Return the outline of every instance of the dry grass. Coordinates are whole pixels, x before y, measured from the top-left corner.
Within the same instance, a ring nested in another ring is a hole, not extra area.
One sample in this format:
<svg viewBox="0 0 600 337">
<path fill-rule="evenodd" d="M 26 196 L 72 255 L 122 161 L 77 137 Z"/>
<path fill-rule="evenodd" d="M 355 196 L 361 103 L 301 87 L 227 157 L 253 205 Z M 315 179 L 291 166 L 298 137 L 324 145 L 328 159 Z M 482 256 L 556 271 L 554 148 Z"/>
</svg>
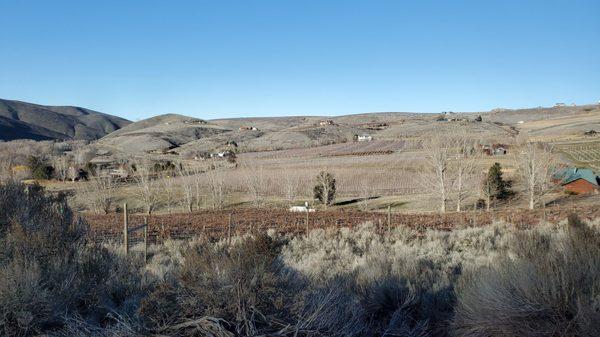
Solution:
<svg viewBox="0 0 600 337">
<path fill-rule="evenodd" d="M 256 235 L 211 242 L 202 238 L 191 241 L 170 241 L 151 247 L 149 264 L 143 265 L 139 246 L 133 248 L 130 256 L 124 256 L 120 246 L 98 246 L 82 242 L 81 231 L 63 199 L 46 195 L 39 189 L 27 190 L 20 183 L 0 187 L 0 207 L 7 211 L 0 215 L 0 238 L 4 247 L 0 256 L 0 330 L 6 336 L 25 336 L 39 334 L 63 336 L 193 335 L 228 336 L 436 336 L 445 337 L 564 336 L 595 336 L 600 333 L 599 280 L 600 273 L 598 221 L 588 225 L 573 218 L 568 223 L 545 224 L 526 231 L 518 230 L 509 224 L 495 223 L 489 226 L 448 231 L 431 230 L 424 232 L 399 227 L 385 234 L 378 234 L 370 223 L 355 229 L 314 230 L 307 236 Z"/>
</svg>

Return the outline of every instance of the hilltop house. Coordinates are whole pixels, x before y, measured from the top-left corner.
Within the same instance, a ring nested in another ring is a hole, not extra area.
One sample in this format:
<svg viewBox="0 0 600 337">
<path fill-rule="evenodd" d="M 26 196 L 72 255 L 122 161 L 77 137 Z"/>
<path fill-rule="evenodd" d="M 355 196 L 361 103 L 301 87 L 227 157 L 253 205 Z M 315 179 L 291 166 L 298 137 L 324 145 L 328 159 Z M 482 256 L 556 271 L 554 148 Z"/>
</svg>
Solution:
<svg viewBox="0 0 600 337">
<path fill-rule="evenodd" d="M 213 158 L 227 158 L 235 156 L 235 154 L 233 151 L 229 150 L 224 150 L 226 151 L 222 151 L 210 154 L 210 157 Z"/>
<path fill-rule="evenodd" d="M 254 126 L 242 126 L 238 129 L 241 131 L 254 131 L 259 130 Z"/>
<path fill-rule="evenodd" d="M 565 168 L 556 173 L 553 177 L 554 181 L 564 187 L 565 190 L 577 194 L 596 194 L 600 192 L 600 177 L 595 174 L 590 168 Z"/>
</svg>

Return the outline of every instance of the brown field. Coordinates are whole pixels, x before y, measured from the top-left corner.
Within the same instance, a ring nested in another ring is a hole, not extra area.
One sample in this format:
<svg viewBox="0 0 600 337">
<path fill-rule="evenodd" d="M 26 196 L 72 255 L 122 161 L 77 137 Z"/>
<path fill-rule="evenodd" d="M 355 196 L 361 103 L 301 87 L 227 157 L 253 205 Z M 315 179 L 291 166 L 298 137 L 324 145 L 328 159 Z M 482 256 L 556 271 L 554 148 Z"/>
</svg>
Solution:
<svg viewBox="0 0 600 337">
<path fill-rule="evenodd" d="M 453 212 L 444 214 L 434 213 L 389 213 L 389 222 L 386 212 L 370 212 L 330 210 L 309 213 L 308 230 L 320 228 L 352 228 L 368 222 L 375 224 L 378 232 L 382 233 L 391 228 L 404 226 L 421 232 L 429 230 L 450 230 L 459 228 L 484 226 L 499 221 L 511 224 L 519 228 L 529 228 L 543 221 L 557 223 L 565 219 L 570 213 L 575 213 L 585 220 L 592 220 L 600 217 L 600 208 L 590 206 L 562 208 L 558 207 L 534 210 L 506 210 L 487 212 Z M 239 235 L 271 231 L 281 234 L 300 234 L 306 232 L 306 213 L 295 213 L 279 209 L 248 209 L 243 209 L 155 215 L 148 218 L 150 242 L 155 243 L 170 239 L 189 239 L 200 235 L 216 238 L 227 237 L 229 228 L 229 221 L 231 216 L 231 235 Z M 105 215 L 87 214 L 83 215 L 90 227 L 90 240 L 97 241 L 121 240 L 123 229 L 123 214 L 113 214 Z M 142 224 L 144 220 L 144 215 L 129 215 L 129 227 L 133 228 Z M 141 231 L 133 235 L 133 240 L 141 240 Z"/>
<path fill-rule="evenodd" d="M 459 119 L 465 117 L 468 121 L 449 122 L 438 121 L 436 114 L 378 113 L 335 117 L 331 126 L 320 126 L 319 121 L 328 117 L 295 117 L 217 120 L 203 124 L 186 116 L 166 115 L 135 123 L 98 142 L 93 143 L 84 149 L 93 155 L 98 149 L 110 152 L 115 158 L 132 159 L 119 152 L 119 148 L 128 137 L 154 137 L 153 141 L 181 144 L 171 153 L 137 153 L 155 160 L 169 161 L 196 167 L 197 173 L 194 179 L 202 185 L 201 199 L 196 208 L 208 209 L 213 207 L 208 186 L 211 178 L 207 173 L 214 169 L 223 180 L 224 190 L 224 208 L 231 209 L 249 207 L 284 207 L 313 201 L 312 191 L 315 177 L 321 171 L 331 172 L 337 180 L 335 209 L 381 210 L 391 204 L 394 211 L 432 211 L 438 207 L 433 194 L 424 181 L 428 179 L 421 137 L 429 132 L 441 132 L 464 129 L 474 141 L 481 144 L 503 143 L 509 146 L 507 155 L 478 157 L 473 177 L 467 183 L 470 192 L 465 204 L 472 205 L 480 196 L 480 182 L 490 166 L 497 162 L 501 164 L 506 178 L 514 181 L 514 191 L 521 192 L 514 157 L 518 150 L 514 147 L 520 133 L 528 133 L 533 139 L 550 142 L 564 164 L 598 168 L 600 164 L 597 138 L 583 137 L 583 131 L 599 126 L 600 114 L 599 106 L 582 106 L 508 110 L 498 112 L 455 114 Z M 160 175 L 161 199 L 154 213 L 182 212 L 186 209 L 182 204 L 182 178 L 175 173 Z M 87 194 L 80 193 L 86 182 L 41 182 L 52 191 L 66 191 L 72 194 L 73 205 L 80 211 L 90 211 Z M 194 160 L 183 154 L 195 151 L 215 151 L 222 148 L 230 140 L 239 144 L 237 150 L 237 163 L 232 164 L 222 160 Z M 142 211 L 135 181 L 119 183 L 114 189 L 114 204 L 127 202 L 133 211 Z M 28 151 L 16 144 L 5 144 L 14 152 L 40 154 L 51 152 L 54 145 L 48 143 L 45 150 L 32 148 Z M 368 142 L 352 142 L 352 134 L 371 134 L 375 140 Z M 167 185 L 172 186 L 171 197 L 175 202 L 168 205 L 164 191 Z M 204 131 L 203 138 L 191 140 L 190 129 Z M 258 131 L 240 131 L 239 126 L 255 125 Z M 368 129 L 369 123 L 386 123 L 383 127 Z M 478 115 L 482 116 L 483 122 L 472 121 Z M 147 130 L 163 132 L 158 137 Z"/>
</svg>

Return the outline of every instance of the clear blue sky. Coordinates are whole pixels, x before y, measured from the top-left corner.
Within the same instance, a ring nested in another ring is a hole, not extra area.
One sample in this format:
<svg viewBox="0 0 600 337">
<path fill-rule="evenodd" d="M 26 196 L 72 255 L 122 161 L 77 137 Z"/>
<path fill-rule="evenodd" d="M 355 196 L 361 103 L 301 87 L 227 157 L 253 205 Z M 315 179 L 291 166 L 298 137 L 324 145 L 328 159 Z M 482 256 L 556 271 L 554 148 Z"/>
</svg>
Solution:
<svg viewBox="0 0 600 337">
<path fill-rule="evenodd" d="M 600 1 L 331 1 L 327 0 L 277 1 L 59 1 L 32 1 L 0 0 L 0 97 L 56 105 L 78 105 L 121 116 L 134 120 L 164 113 L 178 113 L 204 118 L 322 114 L 332 115 L 377 111 L 479 111 L 499 107 L 527 107 L 557 103 L 593 103 L 600 99 Z"/>
</svg>

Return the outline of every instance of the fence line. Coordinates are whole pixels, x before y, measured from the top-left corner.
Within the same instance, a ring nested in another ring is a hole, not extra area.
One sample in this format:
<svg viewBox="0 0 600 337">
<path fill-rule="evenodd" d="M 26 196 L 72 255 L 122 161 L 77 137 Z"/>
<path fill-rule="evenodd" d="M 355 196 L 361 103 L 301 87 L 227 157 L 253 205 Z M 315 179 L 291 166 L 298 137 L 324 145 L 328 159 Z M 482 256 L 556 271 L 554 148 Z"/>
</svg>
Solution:
<svg viewBox="0 0 600 337">
<path fill-rule="evenodd" d="M 120 214 L 98 215 L 86 215 L 85 217 L 90 226 L 89 239 L 96 242 L 104 242 L 109 241 L 126 243 L 126 247 L 141 243 L 160 243 L 167 239 L 187 239 L 199 236 L 215 238 L 224 238 L 231 242 L 231 236 L 249 233 L 263 233 L 270 230 L 278 233 L 301 234 L 317 228 L 352 228 L 367 222 L 372 223 L 378 232 L 384 234 L 399 226 L 404 226 L 423 231 L 428 229 L 449 230 L 459 227 L 475 227 L 490 224 L 495 221 L 503 221 L 518 227 L 530 227 L 542 221 L 555 222 L 565 219 L 569 213 L 575 212 L 581 217 L 588 220 L 600 217 L 600 208 L 590 206 L 564 209 L 557 207 L 532 210 L 495 210 L 490 212 L 480 211 L 455 213 L 395 213 L 389 209 L 385 212 L 333 211 L 318 211 L 310 214 L 294 213 L 278 209 L 247 209 L 197 212 L 188 214 L 154 215 L 146 219 L 143 215 L 128 215 L 121 218 Z M 128 223 L 143 224 L 127 230 L 126 238 L 124 226 L 125 217 Z"/>
</svg>

